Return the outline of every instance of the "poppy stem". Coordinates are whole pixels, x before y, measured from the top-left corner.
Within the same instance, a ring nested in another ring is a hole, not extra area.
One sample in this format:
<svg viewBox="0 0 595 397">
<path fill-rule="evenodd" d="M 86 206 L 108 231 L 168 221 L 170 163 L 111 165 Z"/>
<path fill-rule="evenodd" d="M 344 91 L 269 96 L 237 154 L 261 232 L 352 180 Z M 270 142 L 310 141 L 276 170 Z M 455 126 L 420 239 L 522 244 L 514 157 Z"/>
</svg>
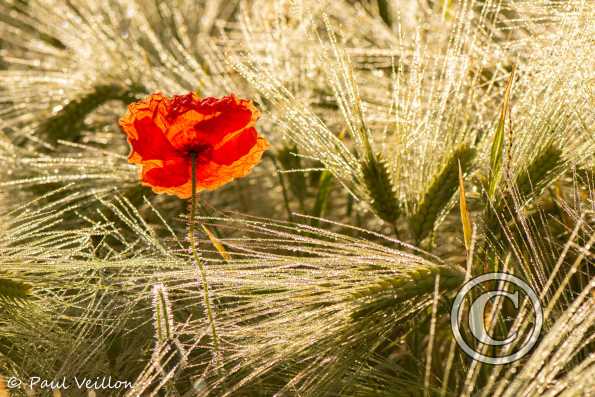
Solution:
<svg viewBox="0 0 595 397">
<path fill-rule="evenodd" d="M 192 190 L 191 205 L 189 221 L 189 239 L 194 260 L 199 269 L 204 295 L 204 303 L 206 310 L 212 333 L 214 349 L 217 356 L 220 354 L 219 347 L 219 339 L 217 333 L 210 303 L 209 290 L 207 279 L 206 268 L 204 263 L 199 256 L 196 247 L 194 235 L 194 222 L 196 207 L 196 200 L 197 196 L 196 191 L 196 153 L 191 153 L 191 180 Z"/>
</svg>

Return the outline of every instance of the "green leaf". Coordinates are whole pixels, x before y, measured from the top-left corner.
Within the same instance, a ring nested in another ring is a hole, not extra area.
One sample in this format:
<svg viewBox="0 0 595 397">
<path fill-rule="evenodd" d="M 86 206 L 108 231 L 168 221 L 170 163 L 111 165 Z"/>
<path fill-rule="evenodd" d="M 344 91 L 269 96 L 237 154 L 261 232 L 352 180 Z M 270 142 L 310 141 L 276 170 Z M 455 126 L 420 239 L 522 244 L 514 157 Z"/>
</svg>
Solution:
<svg viewBox="0 0 595 397">
<path fill-rule="evenodd" d="M 495 196 L 496 190 L 502 175 L 502 166 L 504 153 L 503 149 L 504 143 L 505 121 L 509 110 L 510 95 L 515 72 L 515 67 L 513 66 L 510 76 L 507 82 L 499 120 L 492 144 L 490 155 L 490 173 L 488 193 L 488 197 L 492 200 Z"/>
<path fill-rule="evenodd" d="M 205 225 L 201 225 L 204 231 L 207 235 L 212 244 L 221 256 L 225 261 L 229 261 L 231 259 L 231 255 L 227 252 L 224 246 L 221 242 Z"/>
<path fill-rule="evenodd" d="M 277 154 L 277 158 L 285 171 L 292 171 L 285 174 L 284 175 L 287 179 L 289 183 L 289 187 L 292 193 L 299 201 L 300 207 L 303 211 L 306 198 L 307 188 L 305 173 L 296 171 L 301 169 L 302 167 L 297 145 L 293 144 L 293 145 L 283 147 Z"/>
<path fill-rule="evenodd" d="M 459 160 L 459 193 L 460 211 L 462 226 L 463 226 L 464 240 L 465 247 L 468 252 L 471 245 L 472 233 L 472 227 L 470 215 L 467 208 L 466 199 L 466 195 L 464 187 L 464 180 L 463 171 Z"/>
<path fill-rule="evenodd" d="M 314 206 L 312 210 L 311 215 L 315 217 L 321 217 L 325 210 L 327 205 L 329 195 L 331 190 L 332 182 L 332 174 L 328 170 L 324 170 L 320 176 L 319 189 L 316 198 Z M 315 227 L 319 226 L 319 219 L 311 219 L 311 225 Z"/>
</svg>

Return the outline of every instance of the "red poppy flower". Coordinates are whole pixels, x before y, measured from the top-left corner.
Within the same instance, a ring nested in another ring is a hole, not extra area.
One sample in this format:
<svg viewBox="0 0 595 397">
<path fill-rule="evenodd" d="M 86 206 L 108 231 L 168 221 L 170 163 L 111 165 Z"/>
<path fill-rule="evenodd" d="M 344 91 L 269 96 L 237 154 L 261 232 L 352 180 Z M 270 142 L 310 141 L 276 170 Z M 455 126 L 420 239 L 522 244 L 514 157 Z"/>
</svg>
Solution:
<svg viewBox="0 0 595 397">
<path fill-rule="evenodd" d="M 233 95 L 217 98 L 209 97 L 201 99 L 194 93 L 169 98 L 159 93 L 155 93 L 144 99 L 129 105 L 126 115 L 120 119 L 120 125 L 127 137 L 131 148 L 128 162 L 141 165 L 141 180 L 143 184 L 151 187 L 157 193 L 173 194 L 181 198 L 188 198 L 192 195 L 191 178 L 192 156 L 196 157 L 196 191 L 207 189 L 213 190 L 237 178 L 247 175 L 260 160 L 263 153 L 268 146 L 268 142 L 258 134 L 254 126 L 260 114 L 251 101 L 237 98 Z"/>
</svg>

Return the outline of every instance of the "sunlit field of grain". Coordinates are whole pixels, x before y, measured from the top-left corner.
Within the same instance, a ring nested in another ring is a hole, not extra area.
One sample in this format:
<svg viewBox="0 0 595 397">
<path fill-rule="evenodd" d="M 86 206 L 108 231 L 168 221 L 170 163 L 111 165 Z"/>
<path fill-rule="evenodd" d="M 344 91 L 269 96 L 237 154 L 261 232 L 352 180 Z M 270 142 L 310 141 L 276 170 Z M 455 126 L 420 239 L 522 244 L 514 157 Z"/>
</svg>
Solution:
<svg viewBox="0 0 595 397">
<path fill-rule="evenodd" d="M 595 384 L 595 1 L 581 0 L 0 0 L 0 397 L 37 396 L 172 396 L 314 396 L 478 396 L 482 397 L 593 396 Z M 469 293 L 458 312 L 458 298 L 471 282 L 487 274 L 501 275 Z M 519 285 L 504 285 L 515 276 L 534 294 L 519 298 Z M 493 364 L 480 357 L 503 357 L 523 350 L 513 361 Z M 478 338 L 474 327 L 480 324 L 490 340 Z"/>
</svg>

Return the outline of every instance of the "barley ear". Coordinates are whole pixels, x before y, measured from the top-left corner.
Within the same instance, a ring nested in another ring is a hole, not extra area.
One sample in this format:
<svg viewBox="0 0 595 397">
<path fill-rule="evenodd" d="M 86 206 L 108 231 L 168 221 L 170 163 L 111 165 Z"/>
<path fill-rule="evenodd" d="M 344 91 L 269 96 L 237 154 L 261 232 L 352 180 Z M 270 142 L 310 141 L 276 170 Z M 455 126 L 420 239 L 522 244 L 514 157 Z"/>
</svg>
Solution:
<svg viewBox="0 0 595 397">
<path fill-rule="evenodd" d="M 487 208 L 485 224 L 487 229 L 494 236 L 500 235 L 501 231 L 500 222 L 508 223 L 514 219 L 514 209 L 518 207 L 522 207 L 539 197 L 547 186 L 554 182 L 560 172 L 558 172 L 565 162 L 562 150 L 553 143 L 550 143 L 545 146 L 540 151 L 523 170 L 518 173 L 514 181 L 511 189 L 502 193 L 496 201 L 495 206 Z"/>
<path fill-rule="evenodd" d="M 361 165 L 365 184 L 371 199 L 371 205 L 374 212 L 378 217 L 387 222 L 394 225 L 400 214 L 400 206 L 389 170 L 387 164 L 380 155 L 375 156 L 370 155 Z"/>
<path fill-rule="evenodd" d="M 32 285 L 23 282 L 7 278 L 0 278 L 0 303 L 4 302 L 11 303 L 18 303 L 31 298 Z"/>
<path fill-rule="evenodd" d="M 105 84 L 95 86 L 93 90 L 71 101 L 55 113 L 39 126 L 38 131 L 46 135 L 50 141 L 54 143 L 61 140 L 77 141 L 85 118 L 92 112 L 100 106 L 105 103 L 112 100 L 118 100 L 125 103 L 129 103 L 135 100 L 139 94 L 145 93 L 145 89 L 137 85 L 127 87 L 116 84 Z"/>
<path fill-rule="evenodd" d="M 387 0 L 377 0 L 377 2 L 379 14 L 382 19 L 387 26 L 392 26 L 392 20 L 388 2 Z"/>
<path fill-rule="evenodd" d="M 153 304 L 154 322 L 156 341 L 152 357 L 153 363 L 157 369 L 161 374 L 164 389 L 167 391 L 167 395 L 179 395 L 175 385 L 175 379 L 178 375 L 180 370 L 186 366 L 187 362 L 186 358 L 187 354 L 175 334 L 175 326 L 172 306 L 168 294 L 167 288 L 161 282 L 153 286 Z"/>
<path fill-rule="evenodd" d="M 167 289 L 163 284 L 160 283 L 153 286 L 153 308 L 155 335 L 157 340 L 156 347 L 157 350 L 164 344 L 172 339 L 174 334 L 174 323 L 171 303 L 170 302 Z"/>
<path fill-rule="evenodd" d="M 462 145 L 457 148 L 448 159 L 442 169 L 438 172 L 416 208 L 414 213 L 409 220 L 409 224 L 413 235 L 418 243 L 428 236 L 437 226 L 437 222 L 455 193 L 459 184 L 459 164 L 464 172 L 468 170 L 475 155 L 475 150 L 466 145 Z"/>
<path fill-rule="evenodd" d="M 374 313 L 394 309 L 399 304 L 410 299 L 432 293 L 434 289 L 435 279 L 439 274 L 440 278 L 440 290 L 445 291 L 455 290 L 465 280 L 465 273 L 462 268 L 445 265 L 421 264 L 418 266 L 407 270 L 392 277 L 386 277 L 364 286 L 356 287 L 352 297 L 359 304 L 352 315 L 353 320 L 358 320 Z"/>
<path fill-rule="evenodd" d="M 545 188 L 551 184 L 557 176 L 557 172 L 564 163 L 564 159 L 562 155 L 562 150 L 553 143 L 550 143 L 541 150 L 539 154 L 535 157 L 527 167 L 517 175 L 515 182 L 515 186 L 522 203 L 529 202 L 541 194 Z"/>
</svg>

